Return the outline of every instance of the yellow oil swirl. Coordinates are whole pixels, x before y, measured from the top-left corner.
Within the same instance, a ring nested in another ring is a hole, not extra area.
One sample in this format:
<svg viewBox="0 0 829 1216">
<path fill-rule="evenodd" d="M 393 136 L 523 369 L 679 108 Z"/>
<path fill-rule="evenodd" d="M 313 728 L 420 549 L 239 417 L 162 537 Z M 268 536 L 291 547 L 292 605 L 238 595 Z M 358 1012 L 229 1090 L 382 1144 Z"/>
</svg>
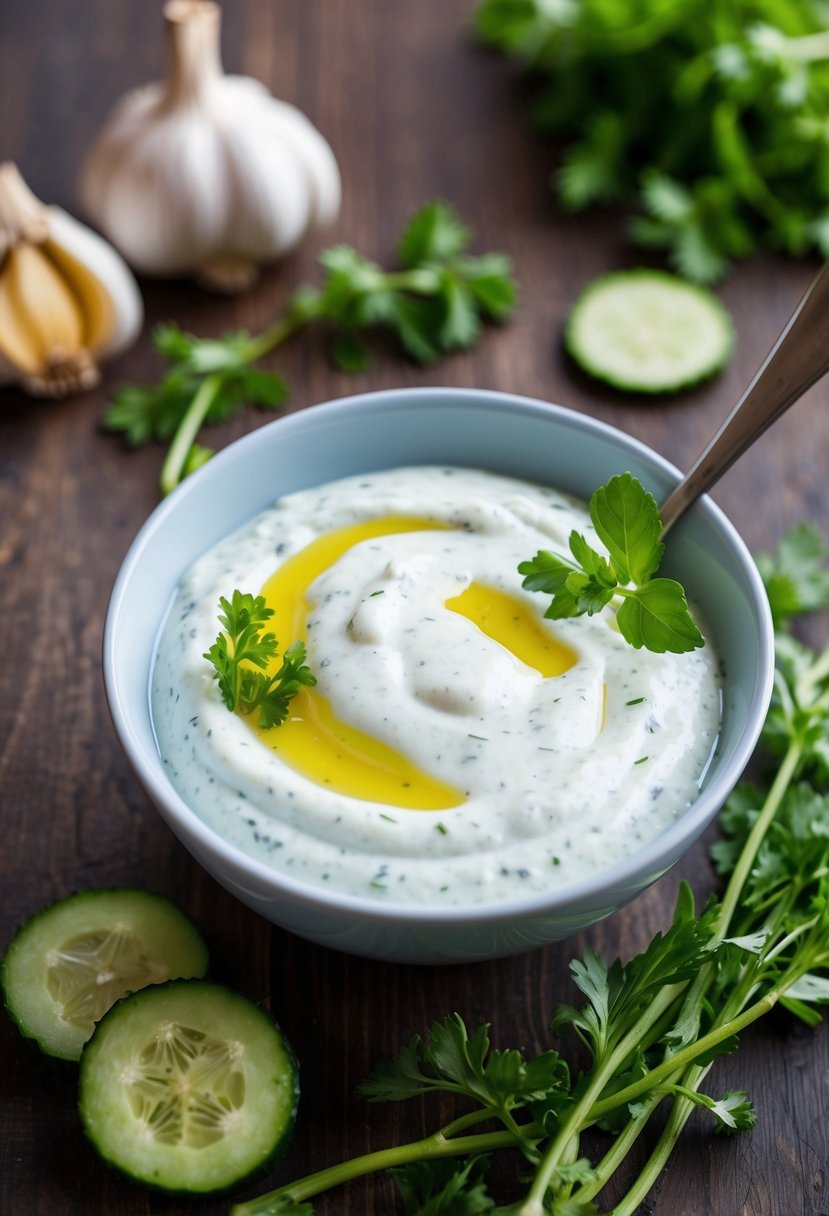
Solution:
<svg viewBox="0 0 829 1216">
<path fill-rule="evenodd" d="M 279 728 L 254 728 L 261 739 L 284 763 L 319 785 L 345 795 L 390 806 L 429 811 L 459 806 L 465 799 L 463 792 L 430 776 L 393 748 L 338 719 L 328 699 L 315 688 L 303 688 L 292 701 L 288 719 Z M 442 530 L 446 526 L 436 521 L 406 516 L 378 518 L 332 530 L 287 559 L 260 591 L 275 614 L 273 625 L 279 639 L 306 641 L 306 622 L 314 606 L 307 592 L 316 579 L 354 545 L 377 537 L 415 531 Z M 486 584 L 473 583 L 462 593 L 446 601 L 445 607 L 470 619 L 482 632 L 546 677 L 560 676 L 577 662 L 576 652 L 560 641 L 515 596 Z"/>
<path fill-rule="evenodd" d="M 555 637 L 551 630 L 543 625 L 522 602 L 508 592 L 483 583 L 473 582 L 462 593 L 445 601 L 445 607 L 469 619 L 487 636 L 509 650 L 524 664 L 533 668 L 546 678 L 561 676 L 578 662 L 578 655 L 573 649 Z"/>
<path fill-rule="evenodd" d="M 352 797 L 408 809 L 441 810 L 460 805 L 465 799 L 463 792 L 428 775 L 391 747 L 338 719 L 328 699 L 315 689 L 302 689 L 292 701 L 288 718 L 281 726 L 264 730 L 256 727 L 259 737 L 288 765 L 319 785 Z M 306 622 L 314 606 L 307 593 L 312 583 L 350 548 L 363 541 L 382 536 L 407 532 L 443 529 L 444 525 L 430 520 L 402 516 L 380 518 L 330 531 L 287 560 L 264 585 L 261 593 L 275 613 L 273 627 L 280 639 L 306 640 Z"/>
</svg>

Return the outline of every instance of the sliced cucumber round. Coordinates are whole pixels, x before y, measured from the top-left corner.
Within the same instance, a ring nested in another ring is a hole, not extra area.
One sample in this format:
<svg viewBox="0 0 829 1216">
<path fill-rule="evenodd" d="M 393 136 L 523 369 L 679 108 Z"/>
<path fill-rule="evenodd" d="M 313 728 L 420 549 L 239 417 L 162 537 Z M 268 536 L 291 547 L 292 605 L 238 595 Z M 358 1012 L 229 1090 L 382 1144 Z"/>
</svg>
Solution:
<svg viewBox="0 0 829 1216">
<path fill-rule="evenodd" d="M 46 1054 L 77 1061 L 85 1042 L 104 1013 L 126 993 L 173 978 L 204 976 L 208 962 L 207 946 L 198 930 L 174 904 L 159 895 L 136 889 L 94 889 L 73 895 L 38 912 L 18 932 L 6 951 L 0 970 L 5 1003 L 23 1035 L 35 1039 Z"/>
<path fill-rule="evenodd" d="M 619 389 L 647 393 L 677 392 L 715 374 L 727 363 L 733 348 L 734 332 L 730 316 L 716 296 L 706 289 L 660 270 L 639 269 L 608 274 L 586 286 L 573 307 L 565 326 L 565 346 L 576 363 L 589 374 Z"/>
<path fill-rule="evenodd" d="M 268 1162 L 287 1142 L 293 1129 L 298 1097 L 297 1069 L 292 1052 L 270 1016 L 246 998 L 214 983 L 181 980 L 145 989 L 117 1003 L 99 1023 L 81 1058 L 79 1107 L 86 1131 L 101 1156 L 128 1175 L 149 1185 L 173 1192 L 204 1193 L 225 1189 Z"/>
</svg>

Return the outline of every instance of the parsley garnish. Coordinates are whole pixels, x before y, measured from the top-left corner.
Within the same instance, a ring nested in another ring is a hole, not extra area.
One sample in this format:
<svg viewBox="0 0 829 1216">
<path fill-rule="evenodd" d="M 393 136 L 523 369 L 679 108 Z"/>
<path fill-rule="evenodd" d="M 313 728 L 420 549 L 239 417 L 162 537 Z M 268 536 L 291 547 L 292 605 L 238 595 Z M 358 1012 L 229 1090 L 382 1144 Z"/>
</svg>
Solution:
<svg viewBox="0 0 829 1216">
<path fill-rule="evenodd" d="M 223 629 L 204 656 L 214 667 L 214 676 L 227 709 L 245 714 L 259 713 L 258 724 L 262 729 L 280 725 L 287 716 L 290 702 L 302 686 L 314 686 L 317 680 L 305 664 L 306 652 L 303 642 L 295 642 L 283 651 L 282 662 L 275 674 L 268 676 L 265 671 L 280 649 L 275 634 L 262 630 L 275 612 L 266 605 L 264 597 L 240 592 L 237 588 L 229 601 L 221 596 L 219 619 Z"/>
<path fill-rule="evenodd" d="M 608 559 L 592 548 L 581 534 L 573 530 L 568 541 L 574 561 L 543 549 L 519 566 L 524 588 L 553 595 L 553 601 L 544 616 L 557 619 L 598 612 L 615 598 L 622 601 L 615 616 L 620 633 L 632 646 L 660 653 L 683 653 L 704 645 L 704 640 L 690 613 L 682 586 L 673 579 L 652 577 L 660 565 L 665 546 L 660 541 L 662 526 L 656 501 L 629 472 L 613 477 L 593 494 L 588 508 L 597 535 L 608 550 Z"/>
<path fill-rule="evenodd" d="M 335 1165 L 235 1207 L 232 1216 L 264 1216 L 285 1210 L 278 1203 L 300 1203 L 329 1188 L 377 1170 L 390 1170 L 399 1187 L 406 1212 L 423 1216 L 465 1216 L 492 1211 L 517 1216 L 593 1216 L 599 1191 L 609 1185 L 619 1212 L 638 1211 L 657 1181 L 694 1109 L 709 1114 L 715 1131 L 735 1133 L 750 1129 L 757 1118 L 749 1098 L 738 1088 L 714 1097 L 701 1089 L 717 1056 L 736 1051 L 740 1034 L 779 1004 L 811 1027 L 820 1021 L 819 1006 L 829 1005 L 829 659 L 829 646 L 818 655 L 794 639 L 784 623 L 777 631 L 777 684 L 763 735 L 766 750 L 780 762 L 765 786 L 740 785 L 720 816 L 724 837 L 712 850 L 718 873 L 729 876 L 724 893 L 697 910 L 690 886 L 680 883 L 673 922 L 633 959 L 608 961 L 590 949 L 571 963 L 571 976 L 583 1003 L 560 1005 L 552 1022 L 553 1034 L 579 1036 L 578 1073 L 552 1048 L 528 1059 L 518 1050 L 493 1048 L 486 1024 L 470 1030 L 457 1012 L 433 1024 L 426 1037 L 413 1036 L 394 1059 L 380 1063 L 362 1087 L 362 1097 L 378 1102 L 449 1095 L 466 1102 L 467 1109 L 426 1137 Z M 762 567 L 770 594 L 788 578 L 798 587 L 798 604 L 829 609 L 829 574 L 815 544 L 798 529 Z M 514 1151 L 519 1198 L 500 1208 L 488 1191 L 488 1159 L 497 1150 Z M 582 1134 L 596 1127 L 620 1134 L 615 1146 L 588 1160 Z M 650 1157 L 629 1159 L 629 1149 L 658 1110 L 659 1128 Z M 628 570 L 648 571 L 650 559 L 628 558 Z M 800 611 L 787 591 L 785 620 Z"/>
<path fill-rule="evenodd" d="M 213 453 L 196 441 L 202 424 L 222 422 L 235 415 L 246 400 L 267 410 L 280 407 L 288 397 L 288 388 L 280 375 L 253 366 L 302 329 L 319 322 L 333 335 L 332 354 L 337 365 L 347 372 L 363 372 L 372 360 L 366 338 L 372 331 L 389 331 L 412 359 L 427 365 L 449 353 L 476 345 L 484 322 L 505 320 L 515 306 L 516 290 L 508 257 L 496 252 L 473 257 L 467 252 L 472 235 L 448 204 L 434 200 L 417 211 L 407 225 L 397 246 L 399 268 L 389 272 L 344 244 L 321 253 L 322 285 L 301 287 L 293 294 L 283 314 L 259 336 L 242 331 L 216 339 L 200 339 L 171 324 L 159 326 L 154 333 L 155 348 L 167 359 L 170 368 L 157 385 L 125 385 L 118 389 L 102 421 L 106 428 L 123 434 L 127 443 L 136 447 L 154 439 L 171 445 L 161 473 L 161 489 L 166 494 Z"/>
</svg>

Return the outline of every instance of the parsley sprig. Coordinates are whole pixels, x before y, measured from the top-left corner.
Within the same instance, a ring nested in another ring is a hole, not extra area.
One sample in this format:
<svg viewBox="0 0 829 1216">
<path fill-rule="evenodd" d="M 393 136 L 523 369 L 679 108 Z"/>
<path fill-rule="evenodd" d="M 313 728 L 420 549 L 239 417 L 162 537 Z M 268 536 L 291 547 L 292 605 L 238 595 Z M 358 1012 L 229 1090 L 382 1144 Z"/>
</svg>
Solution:
<svg viewBox="0 0 829 1216">
<path fill-rule="evenodd" d="M 747 1093 L 737 1088 L 714 1097 L 701 1087 L 719 1055 L 736 1051 L 740 1034 L 778 1005 L 811 1027 L 820 1021 L 819 1006 L 829 1004 L 829 646 L 818 655 L 793 637 L 789 622 L 801 612 L 829 609 L 829 576 L 826 546 L 813 530 L 797 529 L 761 565 L 778 627 L 776 689 L 762 737 L 766 751 L 778 761 L 765 786 L 742 784 L 730 798 L 721 818 L 723 837 L 712 849 L 715 867 L 728 881 L 720 900 L 712 896 L 698 912 L 690 887 L 681 882 L 672 924 L 632 960 L 609 962 L 591 950 L 571 963 L 571 975 L 583 1003 L 560 1005 L 551 1025 L 556 1036 L 575 1032 L 588 1051 L 589 1066 L 575 1073 L 556 1048 L 532 1057 L 492 1047 L 487 1025 L 470 1031 L 457 1013 L 434 1024 L 426 1037 L 413 1036 L 395 1059 L 379 1064 L 360 1091 L 370 1101 L 392 1101 L 447 1093 L 465 1100 L 469 1108 L 425 1138 L 345 1161 L 234 1207 L 231 1216 L 313 1216 L 309 1200 L 324 1190 L 376 1171 L 389 1171 L 396 1182 L 406 1216 L 594 1216 L 602 1188 L 614 1182 L 614 1216 L 634 1216 L 658 1180 L 693 1110 L 707 1115 L 715 1132 L 731 1134 L 749 1130 L 758 1118 Z M 491 1193 L 487 1170 L 491 1156 L 502 1149 L 517 1154 L 516 1186 L 521 1197 L 503 1207 Z M 664 1111 L 648 1158 L 633 1171 L 627 1155 L 651 1119 Z M 616 1137 L 596 1152 L 598 1130 Z M 585 1151 L 584 1134 L 589 1131 L 592 1152 Z M 641 569 L 630 555 L 627 568 Z"/>
<path fill-rule="evenodd" d="M 629 472 L 613 477 L 592 495 L 588 510 L 597 535 L 608 551 L 607 559 L 590 546 L 584 536 L 574 530 L 568 541 L 573 560 L 543 549 L 519 566 L 524 588 L 554 596 L 545 616 L 551 620 L 596 613 L 614 600 L 622 600 L 615 617 L 620 633 L 630 645 L 659 653 L 684 653 L 704 645 L 704 640 L 690 613 L 682 586 L 673 579 L 653 577 L 663 559 L 662 526 L 656 501 Z"/>
<path fill-rule="evenodd" d="M 305 664 L 306 654 L 304 643 L 296 641 L 283 651 L 281 665 L 273 675 L 267 675 L 267 669 L 280 650 L 275 634 L 263 630 L 275 611 L 267 606 L 264 597 L 241 592 L 235 589 L 230 600 L 220 596 L 219 620 L 223 630 L 203 657 L 212 664 L 223 700 L 227 708 L 248 715 L 258 711 L 258 725 L 263 728 L 281 725 L 287 716 L 290 702 L 301 688 L 316 685 L 316 678 Z"/>
<path fill-rule="evenodd" d="M 389 272 L 345 244 L 324 251 L 318 260 L 324 276 L 320 286 L 302 286 L 292 295 L 283 314 L 258 336 L 241 330 L 219 339 L 200 339 L 171 324 L 158 326 L 153 337 L 156 348 L 170 367 L 157 385 L 125 385 L 118 389 L 102 421 L 107 429 L 122 433 L 127 443 L 135 447 L 153 440 L 171 444 L 161 473 L 161 489 L 166 494 L 213 453 L 196 441 L 203 424 L 223 422 L 236 414 L 246 400 L 265 410 L 279 408 L 288 398 L 288 388 L 281 375 L 253 366 L 300 331 L 318 323 L 333 335 L 332 354 L 337 365 L 349 372 L 363 371 L 370 363 L 369 333 L 387 330 L 411 358 L 427 365 L 449 353 L 476 345 L 485 321 L 504 321 L 515 307 L 516 289 L 508 257 L 496 252 L 473 257 L 467 252 L 473 235 L 447 203 L 433 200 L 411 217 L 397 245 L 399 268 Z"/>
<path fill-rule="evenodd" d="M 593 204 L 621 204 L 632 216 L 630 234 L 639 245 L 666 251 L 672 266 L 687 277 L 708 282 L 721 277 L 730 263 L 766 246 L 800 256 L 812 250 L 829 256 L 829 195 L 825 114 L 829 108 L 829 40 L 825 8 L 814 0 L 787 0 L 783 5 L 762 0 L 665 0 L 647 5 L 638 0 L 579 0 L 578 4 L 530 0 L 479 0 L 474 22 L 480 39 L 529 68 L 537 85 L 531 115 L 537 126 L 554 138 L 563 156 L 553 182 L 563 207 L 574 212 Z"/>
</svg>

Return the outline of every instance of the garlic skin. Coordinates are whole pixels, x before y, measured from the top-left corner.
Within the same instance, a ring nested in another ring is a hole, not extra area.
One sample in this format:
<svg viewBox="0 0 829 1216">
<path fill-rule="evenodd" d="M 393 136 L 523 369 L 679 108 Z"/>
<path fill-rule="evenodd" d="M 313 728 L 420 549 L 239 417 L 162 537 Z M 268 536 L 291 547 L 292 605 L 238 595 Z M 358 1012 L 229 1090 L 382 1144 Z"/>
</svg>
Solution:
<svg viewBox="0 0 829 1216">
<path fill-rule="evenodd" d="M 310 230 L 331 224 L 338 214 L 341 196 L 340 174 L 333 152 L 324 138 L 298 108 L 275 99 L 261 83 L 248 77 L 223 75 L 219 51 L 220 9 L 210 0 L 171 0 L 164 9 L 169 48 L 167 80 L 129 92 L 115 109 L 87 158 L 81 177 L 82 199 L 90 216 L 136 270 L 159 276 L 192 273 L 206 285 L 225 291 L 245 290 L 258 277 L 259 267 L 294 248 Z"/>
<path fill-rule="evenodd" d="M 121 352 L 136 339 L 143 320 L 143 306 L 135 279 L 119 255 L 100 237 L 59 208 L 45 206 L 31 192 L 14 164 L 0 163 L 0 385 L 15 382 L 34 396 L 57 397 L 92 387 L 100 380 L 98 361 Z"/>
</svg>

